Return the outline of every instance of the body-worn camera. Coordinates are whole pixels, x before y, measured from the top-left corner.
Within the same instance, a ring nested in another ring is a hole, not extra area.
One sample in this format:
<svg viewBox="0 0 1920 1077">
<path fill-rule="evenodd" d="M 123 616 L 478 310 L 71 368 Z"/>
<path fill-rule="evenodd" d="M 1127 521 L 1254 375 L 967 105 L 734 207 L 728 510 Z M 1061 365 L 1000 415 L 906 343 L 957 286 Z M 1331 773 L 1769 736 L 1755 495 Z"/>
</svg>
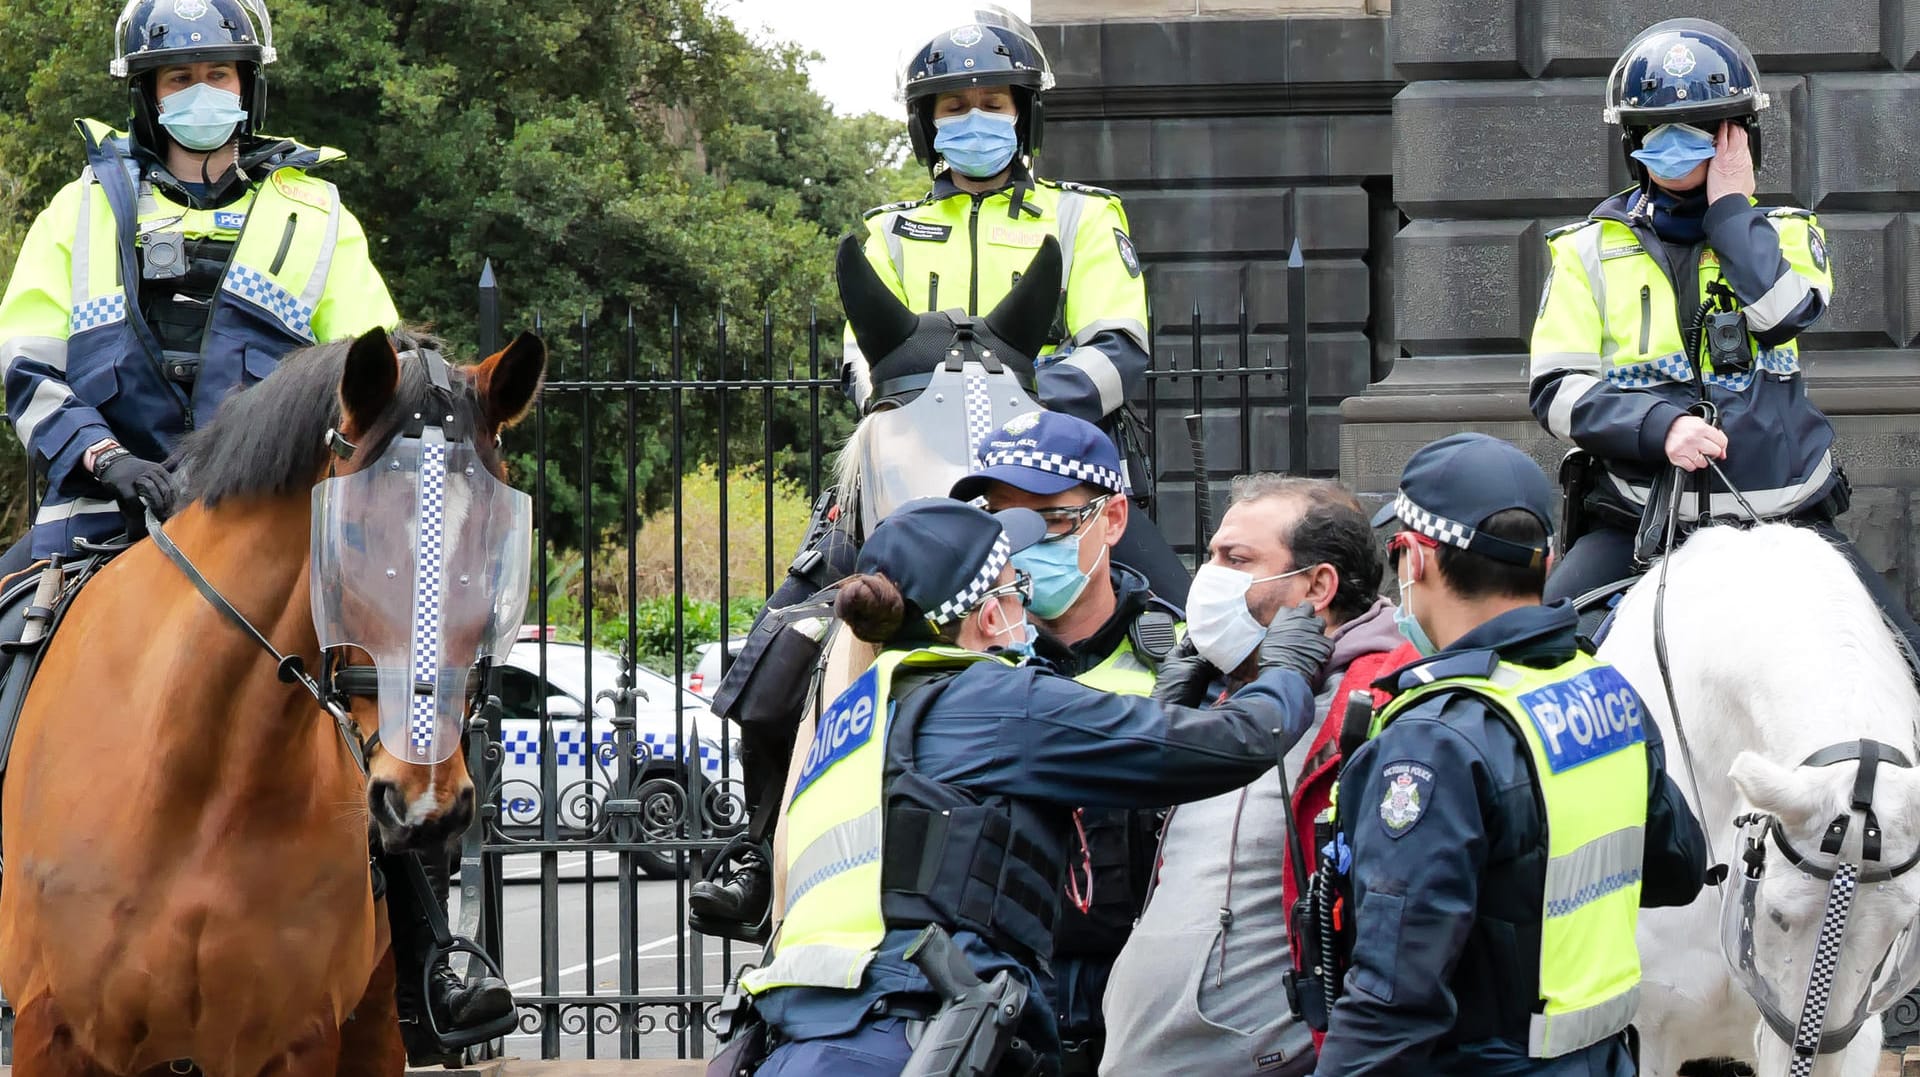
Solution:
<svg viewBox="0 0 1920 1077">
<path fill-rule="evenodd" d="M 190 266 L 184 233 L 179 231 L 149 232 L 142 239 L 141 277 L 147 280 L 170 280 L 184 277 L 188 272 Z"/>
<path fill-rule="evenodd" d="M 1747 320 L 1743 311 L 1713 313 L 1706 318 L 1704 329 L 1708 353 L 1715 371 L 1724 374 L 1739 374 L 1748 372 L 1752 366 L 1752 354 L 1748 344 Z"/>
</svg>

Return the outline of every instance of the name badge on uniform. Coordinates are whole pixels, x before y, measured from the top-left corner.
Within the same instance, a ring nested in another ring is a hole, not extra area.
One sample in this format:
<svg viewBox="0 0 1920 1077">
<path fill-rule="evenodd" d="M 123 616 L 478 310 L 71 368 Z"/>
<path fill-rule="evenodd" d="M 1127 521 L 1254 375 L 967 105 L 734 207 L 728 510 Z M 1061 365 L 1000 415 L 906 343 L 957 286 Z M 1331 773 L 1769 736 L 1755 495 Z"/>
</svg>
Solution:
<svg viewBox="0 0 1920 1077">
<path fill-rule="evenodd" d="M 227 211 L 216 211 L 213 216 L 214 227 L 219 230 L 239 231 L 243 227 L 246 217 L 246 213 Z"/>
<path fill-rule="evenodd" d="M 1039 248 L 1048 234 L 1045 230 L 1036 228 L 1026 228 L 1005 224 L 996 224 L 989 229 L 987 235 L 988 241 L 996 245 L 1026 248 Z"/>
<path fill-rule="evenodd" d="M 1636 694 L 1624 677 L 1611 667 L 1600 667 L 1518 696 L 1519 702 L 1529 715 L 1545 748 L 1550 770 L 1556 774 L 1645 741 L 1642 710 Z"/>
<path fill-rule="evenodd" d="M 921 241 L 944 242 L 951 236 L 952 226 L 917 221 L 903 215 L 895 218 L 892 228 L 894 234 L 903 238 Z"/>
<path fill-rule="evenodd" d="M 870 667 L 835 699 L 826 711 L 817 719 L 815 736 L 804 762 L 793 796 L 797 798 L 810 784 L 838 762 L 846 758 L 870 741 L 876 726 L 881 703 L 878 692 L 878 671 Z"/>
</svg>

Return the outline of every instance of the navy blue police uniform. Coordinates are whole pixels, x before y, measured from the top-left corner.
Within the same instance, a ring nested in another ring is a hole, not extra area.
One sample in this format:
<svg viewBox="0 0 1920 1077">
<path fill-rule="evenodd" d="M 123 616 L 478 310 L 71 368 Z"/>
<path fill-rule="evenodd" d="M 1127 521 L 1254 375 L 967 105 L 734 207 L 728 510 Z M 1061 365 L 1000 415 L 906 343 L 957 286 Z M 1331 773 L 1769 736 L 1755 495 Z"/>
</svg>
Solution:
<svg viewBox="0 0 1920 1077">
<path fill-rule="evenodd" d="M 1355 941 L 1344 992 L 1336 1003 L 1316 1072 L 1319 1077 L 1424 1074 L 1628 1077 L 1638 1071 L 1623 1033 L 1553 1058 L 1529 1057 L 1529 1026 L 1539 1003 L 1538 976 L 1548 853 L 1545 803 L 1531 750 L 1509 718 L 1483 696 L 1455 691 L 1409 705 L 1353 755 L 1340 780 L 1342 859 L 1349 857 Z M 1400 499 L 1383 509 L 1375 525 L 1394 519 L 1430 538 L 1478 551 L 1493 538 L 1474 529 L 1498 512 L 1521 507 L 1550 525 L 1551 493 L 1543 473 L 1515 448 L 1482 435 L 1456 435 L 1417 453 L 1403 476 Z M 1444 678 L 1488 678 L 1499 663 L 1550 671 L 1577 658 L 1576 615 L 1568 602 L 1514 609 L 1488 620 L 1437 652 L 1378 684 L 1395 695 Z M 1690 904 L 1702 886 L 1708 856 L 1699 824 L 1666 773 L 1661 738 L 1652 722 L 1644 722 L 1647 785 L 1640 907 Z M 1394 796 L 1409 776 L 1417 796 Z"/>
</svg>

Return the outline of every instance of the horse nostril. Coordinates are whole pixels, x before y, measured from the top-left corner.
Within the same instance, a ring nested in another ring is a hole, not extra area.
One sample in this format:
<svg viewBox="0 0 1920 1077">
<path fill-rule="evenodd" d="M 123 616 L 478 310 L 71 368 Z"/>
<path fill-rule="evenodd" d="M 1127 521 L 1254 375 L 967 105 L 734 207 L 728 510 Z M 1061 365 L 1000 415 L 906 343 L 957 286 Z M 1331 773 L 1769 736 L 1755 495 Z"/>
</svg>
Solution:
<svg viewBox="0 0 1920 1077">
<path fill-rule="evenodd" d="M 387 781 L 377 781 L 371 792 L 371 797 L 376 813 L 385 815 L 388 823 L 395 825 L 404 825 L 407 814 L 407 807 L 404 796 L 396 785 Z"/>
</svg>

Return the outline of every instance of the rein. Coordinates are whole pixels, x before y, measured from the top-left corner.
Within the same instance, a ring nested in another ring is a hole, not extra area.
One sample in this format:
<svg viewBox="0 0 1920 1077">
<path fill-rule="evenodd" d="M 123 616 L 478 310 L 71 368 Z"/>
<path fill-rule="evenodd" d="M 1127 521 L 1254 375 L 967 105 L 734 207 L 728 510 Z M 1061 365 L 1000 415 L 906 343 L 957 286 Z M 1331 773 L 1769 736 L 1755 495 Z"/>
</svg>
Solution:
<svg viewBox="0 0 1920 1077">
<path fill-rule="evenodd" d="M 328 692 L 306 669 L 304 659 L 299 654 L 283 654 L 206 578 L 170 538 L 151 508 L 144 508 L 146 527 L 157 548 L 194 586 L 201 596 L 231 624 L 239 629 L 275 660 L 278 678 L 282 683 L 299 685 L 308 691 L 324 711 L 332 718 L 353 761 L 364 778 L 369 774 L 368 759 L 378 743 L 378 733 L 362 739 L 349 713 L 341 704 L 350 695 L 372 695 L 373 691 L 372 667 L 345 667 L 329 678 L 335 690 Z M 364 669 L 365 675 L 354 676 Z"/>
</svg>

